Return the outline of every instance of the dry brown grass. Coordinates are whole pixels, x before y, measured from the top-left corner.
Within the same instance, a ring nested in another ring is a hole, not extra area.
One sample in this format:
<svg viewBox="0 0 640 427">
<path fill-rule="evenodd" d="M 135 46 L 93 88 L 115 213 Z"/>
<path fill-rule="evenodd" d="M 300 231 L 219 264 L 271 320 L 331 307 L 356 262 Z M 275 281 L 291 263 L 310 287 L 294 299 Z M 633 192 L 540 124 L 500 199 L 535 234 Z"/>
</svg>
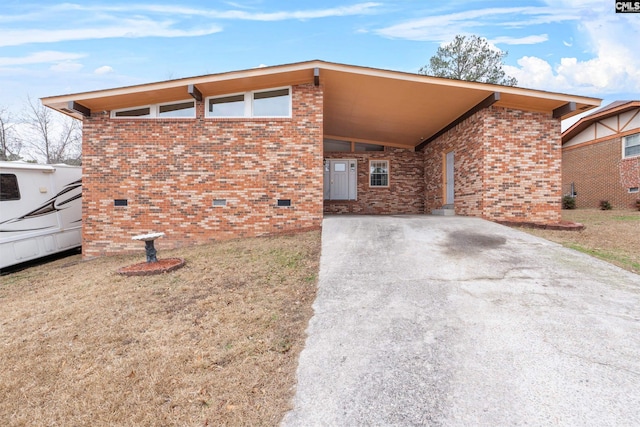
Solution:
<svg viewBox="0 0 640 427">
<path fill-rule="evenodd" d="M 188 260 L 185 267 L 169 274 L 141 277 L 124 277 L 115 273 L 117 269 L 144 259 L 144 250 L 134 256 L 104 258 L 83 262 L 76 256 L 0 277 L 0 400 L 0 425 L 91 426 L 137 425 L 156 426 L 276 425 L 289 407 L 293 392 L 298 355 L 304 344 L 306 327 L 315 295 L 320 246 L 320 232 L 309 232 L 291 236 L 239 240 L 173 251 L 162 252 L 162 242 L 158 241 L 159 257 L 179 256 Z"/>
<path fill-rule="evenodd" d="M 597 209 L 562 210 L 563 220 L 583 223 L 587 227 L 581 231 L 523 230 L 600 258 L 633 272 L 640 273 L 640 211 L 634 210 L 611 210 L 605 211 Z"/>
</svg>

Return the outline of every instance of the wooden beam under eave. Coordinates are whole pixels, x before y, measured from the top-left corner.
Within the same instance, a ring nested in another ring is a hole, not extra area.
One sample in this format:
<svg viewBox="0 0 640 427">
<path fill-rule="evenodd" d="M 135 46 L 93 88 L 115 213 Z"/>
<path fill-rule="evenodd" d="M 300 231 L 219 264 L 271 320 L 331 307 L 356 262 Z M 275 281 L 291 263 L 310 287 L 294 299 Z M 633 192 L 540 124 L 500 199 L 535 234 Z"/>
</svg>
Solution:
<svg viewBox="0 0 640 427">
<path fill-rule="evenodd" d="M 189 86 L 188 84 L 188 92 L 195 100 L 199 102 L 203 100 L 202 94 L 194 84 L 190 84 Z"/>
<path fill-rule="evenodd" d="M 500 100 L 500 92 L 493 92 L 493 93 L 449 124 L 439 131 L 430 137 L 426 139 L 416 146 L 415 151 L 420 151 L 428 144 L 434 140 L 448 131 L 452 129 L 460 123 L 473 115 L 482 109 L 487 108 L 495 103 Z"/>
<path fill-rule="evenodd" d="M 565 104 L 564 105 L 553 110 L 553 118 L 561 118 L 565 115 L 570 113 L 576 111 L 576 103 L 574 102 L 570 102 Z"/>
<path fill-rule="evenodd" d="M 91 110 L 87 107 L 75 101 L 69 101 L 66 107 L 70 110 L 77 112 L 81 114 L 85 117 L 90 117 L 91 113 Z"/>
</svg>

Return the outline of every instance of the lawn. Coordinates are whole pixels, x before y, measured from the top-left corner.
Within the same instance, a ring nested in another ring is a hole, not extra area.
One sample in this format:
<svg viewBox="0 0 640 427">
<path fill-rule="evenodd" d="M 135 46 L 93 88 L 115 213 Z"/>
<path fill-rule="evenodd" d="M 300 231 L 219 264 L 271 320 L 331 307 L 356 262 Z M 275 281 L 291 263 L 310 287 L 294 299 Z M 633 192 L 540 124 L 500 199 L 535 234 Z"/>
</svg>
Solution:
<svg viewBox="0 0 640 427">
<path fill-rule="evenodd" d="M 320 233 L 316 231 L 289 236 L 237 240 L 179 250 L 163 252 L 161 239 L 157 243 L 159 257 L 184 257 L 188 262 L 182 269 L 164 275 L 127 277 L 116 274 L 118 268 L 144 260 L 144 251 L 134 255 L 101 258 L 83 262 L 77 255 L 0 277 L 0 397 L 0 418 L 3 426 L 33 425 L 88 426 L 140 425 L 151 426 L 277 425 L 290 406 L 294 391 L 297 360 L 305 339 L 305 332 L 315 296 L 320 247 Z"/>
<path fill-rule="evenodd" d="M 581 231 L 558 231 L 522 229 L 536 235 L 586 253 L 612 263 L 630 271 L 640 274 L 640 211 L 634 210 L 608 210 L 588 209 L 562 210 L 563 220 L 582 223 L 586 228 Z"/>
</svg>

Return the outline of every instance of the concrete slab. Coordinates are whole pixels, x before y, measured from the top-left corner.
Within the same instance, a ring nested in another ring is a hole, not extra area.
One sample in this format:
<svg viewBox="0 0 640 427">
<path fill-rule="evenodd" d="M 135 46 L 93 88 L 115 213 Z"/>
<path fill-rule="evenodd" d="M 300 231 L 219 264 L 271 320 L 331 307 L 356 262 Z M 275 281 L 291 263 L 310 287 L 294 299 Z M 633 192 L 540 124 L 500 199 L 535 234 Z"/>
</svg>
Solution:
<svg viewBox="0 0 640 427">
<path fill-rule="evenodd" d="M 305 348 L 300 357 L 294 408 L 283 418 L 282 426 L 444 425 L 451 426 L 542 425 L 564 425 L 569 426 L 640 425 L 640 276 L 556 244 L 498 224 L 466 217 L 408 216 L 325 216 L 319 286 Z"/>
</svg>

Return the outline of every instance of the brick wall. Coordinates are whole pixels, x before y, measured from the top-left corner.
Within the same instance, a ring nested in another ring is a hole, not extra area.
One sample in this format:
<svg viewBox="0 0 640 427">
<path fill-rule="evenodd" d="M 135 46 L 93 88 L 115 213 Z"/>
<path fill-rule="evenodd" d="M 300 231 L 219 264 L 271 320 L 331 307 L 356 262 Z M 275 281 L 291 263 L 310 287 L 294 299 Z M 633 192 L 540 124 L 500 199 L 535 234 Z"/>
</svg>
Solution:
<svg viewBox="0 0 640 427">
<path fill-rule="evenodd" d="M 90 257 L 125 251 L 142 251 L 141 242 L 131 242 L 131 236 L 154 231 L 166 232 L 166 236 L 157 242 L 159 250 L 221 239 L 255 236 L 320 227 L 322 218 L 322 88 L 311 85 L 293 86 L 293 117 L 289 119 L 204 119 L 204 103 L 198 102 L 196 106 L 196 119 L 110 119 L 108 113 L 100 113 L 84 120 L 83 131 L 83 256 Z M 114 199 L 128 199 L 128 207 L 114 207 Z M 226 199 L 227 207 L 212 207 L 213 199 Z M 277 199 L 291 199 L 291 207 L 277 207 Z"/>
<path fill-rule="evenodd" d="M 575 184 L 576 198 L 576 208 L 598 208 L 601 200 L 607 200 L 615 207 L 621 208 L 634 207 L 636 199 L 640 199 L 640 193 L 629 193 L 628 188 L 640 186 L 640 157 L 622 159 L 622 142 L 620 136 L 592 144 L 563 148 L 562 159 L 563 176 L 562 178 L 564 194 L 569 194 L 572 182 Z"/>
<path fill-rule="evenodd" d="M 560 221 L 561 195 L 561 174 L 560 121 L 546 114 L 522 111 L 492 106 L 477 113 L 429 144 L 424 148 L 425 176 L 425 206 L 427 212 L 443 206 L 443 155 L 454 149 L 455 195 L 454 207 L 457 214 L 483 217 L 490 220 L 504 222 L 554 223 Z"/>
<path fill-rule="evenodd" d="M 425 212 L 429 213 L 434 209 L 440 209 L 445 202 L 444 197 L 444 156 L 449 152 L 454 151 L 454 209 L 457 214 L 482 217 L 483 189 L 482 185 L 484 172 L 484 143 L 483 128 L 484 123 L 482 114 L 475 114 L 427 145 L 423 151 L 423 157 L 425 173 Z"/>
<path fill-rule="evenodd" d="M 357 200 L 353 201 L 330 200 L 324 201 L 324 213 L 385 214 L 419 214 L 424 212 L 423 195 L 424 189 L 422 155 L 413 151 L 386 147 L 384 152 L 325 153 L 325 158 L 342 159 L 357 159 Z M 389 160 L 389 187 L 372 188 L 369 185 L 369 160 Z"/>
</svg>

